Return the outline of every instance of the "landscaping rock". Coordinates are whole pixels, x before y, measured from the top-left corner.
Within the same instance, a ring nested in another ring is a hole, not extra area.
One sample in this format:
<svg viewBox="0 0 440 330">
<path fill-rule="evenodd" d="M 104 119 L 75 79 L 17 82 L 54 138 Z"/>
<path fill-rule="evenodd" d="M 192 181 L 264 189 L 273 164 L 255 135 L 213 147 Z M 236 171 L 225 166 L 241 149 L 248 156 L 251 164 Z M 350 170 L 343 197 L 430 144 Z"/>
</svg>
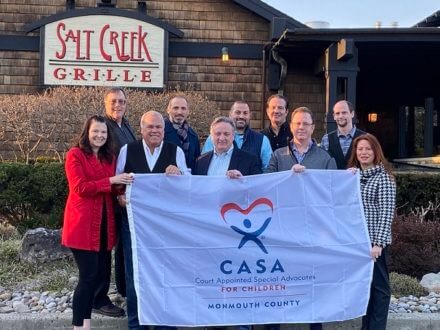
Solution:
<svg viewBox="0 0 440 330">
<path fill-rule="evenodd" d="M 421 285 L 430 292 L 440 293 L 440 272 L 438 273 L 431 273 L 424 275 L 421 281 L 420 280 L 420 285 Z"/>
<path fill-rule="evenodd" d="M 38 229 L 28 230 L 23 237 L 22 248 L 20 256 L 21 260 L 31 263 L 45 263 L 51 261 L 72 257 L 71 251 L 60 244 L 61 240 L 61 231 L 42 228 L 36 228 Z"/>
</svg>

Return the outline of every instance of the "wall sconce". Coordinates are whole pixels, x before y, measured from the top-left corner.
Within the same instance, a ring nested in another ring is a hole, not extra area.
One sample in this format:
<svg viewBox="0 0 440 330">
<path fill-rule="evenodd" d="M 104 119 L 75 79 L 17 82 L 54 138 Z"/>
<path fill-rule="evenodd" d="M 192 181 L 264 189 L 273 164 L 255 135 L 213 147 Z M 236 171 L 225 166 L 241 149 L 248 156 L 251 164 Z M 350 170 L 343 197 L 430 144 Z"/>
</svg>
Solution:
<svg viewBox="0 0 440 330">
<path fill-rule="evenodd" d="M 368 122 L 374 123 L 377 122 L 378 117 L 377 113 L 368 113 Z"/>
<path fill-rule="evenodd" d="M 222 53 L 222 61 L 224 62 L 228 62 L 229 60 L 229 56 L 228 49 L 227 47 L 223 47 L 221 51 Z"/>
</svg>

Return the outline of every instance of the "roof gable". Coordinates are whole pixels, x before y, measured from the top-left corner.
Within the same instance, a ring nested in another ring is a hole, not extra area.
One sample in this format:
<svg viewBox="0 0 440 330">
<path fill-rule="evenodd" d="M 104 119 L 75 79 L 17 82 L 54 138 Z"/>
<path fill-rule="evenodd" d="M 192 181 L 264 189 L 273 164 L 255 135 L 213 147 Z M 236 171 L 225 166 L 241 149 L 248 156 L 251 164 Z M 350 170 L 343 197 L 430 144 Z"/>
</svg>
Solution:
<svg viewBox="0 0 440 330">
<path fill-rule="evenodd" d="M 276 9 L 271 6 L 260 0 L 233 0 L 233 2 L 247 9 L 257 15 L 265 19 L 270 22 L 275 18 L 286 18 L 286 28 L 308 28 L 307 26 Z"/>
</svg>

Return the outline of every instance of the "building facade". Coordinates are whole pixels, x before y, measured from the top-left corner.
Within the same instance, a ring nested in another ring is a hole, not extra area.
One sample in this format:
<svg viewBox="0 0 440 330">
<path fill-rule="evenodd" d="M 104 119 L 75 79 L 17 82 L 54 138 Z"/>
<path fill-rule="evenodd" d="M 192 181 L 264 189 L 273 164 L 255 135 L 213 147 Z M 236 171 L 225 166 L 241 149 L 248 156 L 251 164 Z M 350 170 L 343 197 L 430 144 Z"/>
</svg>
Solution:
<svg viewBox="0 0 440 330">
<path fill-rule="evenodd" d="M 76 43 L 76 63 L 64 61 L 63 65 L 77 65 L 93 56 L 95 44 L 89 40 L 99 33 L 87 25 L 82 29 L 59 25 L 81 17 L 95 27 L 102 18 L 103 27 L 125 19 L 158 27 L 164 31 L 162 62 L 151 59 L 150 67 L 161 67 L 162 77 L 158 84 L 144 87 L 153 89 L 170 88 L 190 89 L 199 92 L 214 102 L 226 115 L 233 101 L 240 99 L 249 102 L 252 112 L 251 127 L 262 128 L 268 123 L 265 119 L 265 101 L 270 94 L 279 93 L 286 95 L 290 101 L 289 109 L 305 105 L 317 114 L 315 137 L 319 140 L 325 131 L 335 127 L 331 113 L 334 103 L 340 99 L 347 99 L 357 106 L 357 126 L 378 136 L 389 158 L 396 158 L 433 155 L 439 152 L 439 117 L 435 105 L 440 103 L 440 92 L 438 76 L 440 69 L 437 59 L 440 54 L 440 33 L 437 28 L 329 29 L 312 29 L 258 0 L 176 0 L 172 1 L 92 0 L 30 0 L 24 5 L 22 0 L 7 0 L 0 3 L 0 94 L 32 93 L 44 89 L 50 65 L 61 63 L 62 46 L 51 59 L 45 44 L 50 44 L 50 27 L 58 22 L 58 43 Z M 104 77 L 109 85 L 122 85 L 112 74 L 118 70 L 120 79 L 125 80 L 130 88 L 130 80 L 137 76 L 143 82 L 155 81 L 152 69 L 138 69 L 135 50 L 123 52 L 123 45 L 136 45 L 141 38 L 142 32 L 117 30 L 108 41 L 119 54 L 118 68 L 76 68 L 67 84 L 75 83 L 71 79 L 97 81 Z M 81 33 L 82 47 L 75 42 L 77 33 Z M 220 60 L 225 51 L 230 58 L 227 62 Z M 146 58 L 147 43 L 140 46 Z M 88 39 L 92 52 L 84 51 Z M 56 73 L 70 74 L 62 69 Z M 131 68 L 124 67 L 131 60 Z"/>
</svg>

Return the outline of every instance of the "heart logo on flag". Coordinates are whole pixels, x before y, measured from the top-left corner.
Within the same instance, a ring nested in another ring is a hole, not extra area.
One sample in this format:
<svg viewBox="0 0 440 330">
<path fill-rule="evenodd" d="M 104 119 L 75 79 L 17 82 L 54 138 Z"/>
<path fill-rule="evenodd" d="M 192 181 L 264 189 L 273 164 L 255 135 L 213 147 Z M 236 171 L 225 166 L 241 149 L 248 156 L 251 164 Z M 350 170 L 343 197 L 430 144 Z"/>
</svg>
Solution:
<svg viewBox="0 0 440 330">
<path fill-rule="evenodd" d="M 225 215 L 228 211 L 235 210 L 246 216 L 256 207 L 260 205 L 265 205 L 269 207 L 271 211 L 271 215 L 266 219 L 261 227 L 256 230 L 252 232 L 248 232 L 241 229 L 233 225 L 230 226 L 231 229 L 243 236 L 239 244 L 238 248 L 243 247 L 246 242 L 251 241 L 255 242 L 260 248 L 264 253 L 268 254 L 267 250 L 258 236 L 262 234 L 269 224 L 272 218 L 273 210 L 273 203 L 269 199 L 265 198 L 259 198 L 250 204 L 248 208 L 243 209 L 235 203 L 228 203 L 223 205 L 220 211 L 223 221 L 227 223 Z M 246 218 L 243 221 L 243 225 L 248 229 L 252 227 L 252 223 L 250 219 Z"/>
<path fill-rule="evenodd" d="M 227 222 L 225 216 L 226 213 L 231 210 L 235 210 L 239 212 L 244 215 L 246 215 L 250 213 L 256 206 L 261 205 L 267 205 L 271 210 L 273 214 L 273 204 L 269 199 L 265 198 L 259 198 L 250 204 L 248 208 L 244 209 L 243 209 L 238 205 L 235 203 L 228 203 L 223 205 L 221 209 L 221 215 L 226 224 Z"/>
</svg>

